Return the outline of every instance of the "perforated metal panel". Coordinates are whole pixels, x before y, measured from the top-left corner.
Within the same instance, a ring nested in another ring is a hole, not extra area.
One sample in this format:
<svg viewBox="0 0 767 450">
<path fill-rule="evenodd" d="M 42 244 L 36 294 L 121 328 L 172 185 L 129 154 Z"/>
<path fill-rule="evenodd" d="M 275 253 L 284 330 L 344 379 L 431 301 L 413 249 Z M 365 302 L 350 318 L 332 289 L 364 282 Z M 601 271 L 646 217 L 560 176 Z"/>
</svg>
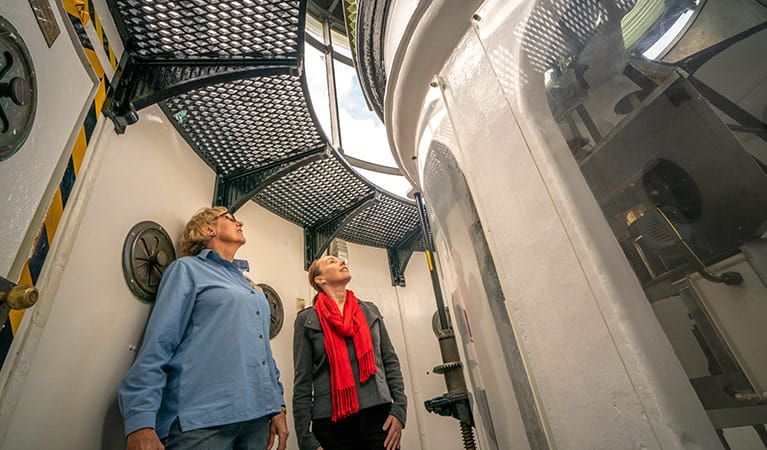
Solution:
<svg viewBox="0 0 767 450">
<path fill-rule="evenodd" d="M 339 238 L 366 245 L 392 248 L 397 246 L 402 240 L 419 227 L 418 218 L 418 213 L 414 205 L 389 196 L 383 196 L 382 200 L 377 204 L 366 210 L 352 220 L 339 234 Z"/>
<path fill-rule="evenodd" d="M 322 159 L 313 158 L 289 168 L 281 178 L 266 183 L 264 176 L 328 144 L 312 110 L 301 65 L 305 0 L 247 0 L 229 1 L 195 0 L 168 1 L 158 0 L 108 0 L 128 52 L 136 63 L 124 65 L 135 72 L 126 80 L 135 88 L 131 91 L 113 94 L 119 100 L 112 115 L 129 126 L 131 108 L 140 109 L 154 102 L 162 102 L 163 109 L 187 142 L 219 174 L 220 199 L 241 203 L 244 193 L 269 210 L 307 229 L 321 225 L 326 228 L 339 213 L 356 208 L 360 210 L 338 230 L 321 230 L 320 233 L 335 232 L 344 240 L 367 245 L 392 248 L 406 240 L 409 247 L 413 245 L 413 233 L 418 227 L 418 216 L 414 203 L 385 194 L 380 195 L 380 201 L 367 203 L 357 208 L 361 201 L 377 192 L 376 187 L 363 179 L 334 151 Z"/>
<path fill-rule="evenodd" d="M 169 1 L 159 0 L 110 0 L 110 7 L 119 11 L 122 18 L 121 34 L 124 42 L 130 41 L 140 57 L 156 56 L 181 58 L 188 57 L 262 57 L 267 58 L 294 57 L 298 54 L 299 42 L 298 26 L 299 22 L 299 1 L 271 0 L 256 0 L 221 1 L 191 0 Z"/>
<path fill-rule="evenodd" d="M 324 141 L 310 114 L 299 77 L 290 74 L 247 79 L 205 87 L 170 99 L 166 103 L 175 120 L 193 142 L 194 147 L 216 172 L 224 175 L 240 170 L 247 170 L 307 149 L 323 145 Z"/>
<path fill-rule="evenodd" d="M 351 172 L 337 160 L 331 158 L 312 163 L 285 176 L 254 197 L 255 201 L 270 210 L 295 223 L 304 226 L 314 225 L 338 211 L 344 209 L 359 198 L 374 191 Z"/>
<path fill-rule="evenodd" d="M 575 2 L 558 0 L 538 3 L 527 21 L 519 24 L 524 27 L 522 47 L 534 68 L 539 72 L 543 72 L 553 67 L 569 56 L 577 54 L 596 33 L 608 26 L 620 28 L 620 24 L 606 22 L 619 20 L 622 15 L 636 4 L 636 0 L 618 0 L 615 4 L 616 11 L 608 11 L 600 0 L 586 0 Z"/>
</svg>

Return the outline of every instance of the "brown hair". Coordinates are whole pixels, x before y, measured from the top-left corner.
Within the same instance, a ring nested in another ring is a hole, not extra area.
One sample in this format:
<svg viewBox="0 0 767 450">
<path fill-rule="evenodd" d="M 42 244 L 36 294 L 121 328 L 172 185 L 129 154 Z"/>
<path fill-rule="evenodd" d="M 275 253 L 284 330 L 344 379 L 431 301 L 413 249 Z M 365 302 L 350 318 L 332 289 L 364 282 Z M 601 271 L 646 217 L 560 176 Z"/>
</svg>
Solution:
<svg viewBox="0 0 767 450">
<path fill-rule="evenodd" d="M 321 271 L 319 263 L 320 259 L 316 259 L 310 264 L 308 271 L 308 277 L 310 285 L 317 291 L 317 294 L 313 297 L 312 301 L 312 305 L 314 305 L 320 292 L 322 292 L 321 287 L 315 282 L 315 277 L 321 275 Z"/>
<path fill-rule="evenodd" d="M 212 237 L 207 232 L 209 227 L 213 226 L 216 218 L 229 210 L 225 207 L 219 206 L 203 208 L 194 214 L 191 219 L 187 222 L 179 242 L 179 247 L 183 256 L 195 256 L 206 247 Z"/>
<path fill-rule="evenodd" d="M 322 288 L 316 283 L 315 278 L 321 275 L 321 271 L 319 263 L 320 259 L 316 259 L 310 264 L 308 271 L 308 277 L 310 285 L 318 292 L 322 292 Z"/>
</svg>

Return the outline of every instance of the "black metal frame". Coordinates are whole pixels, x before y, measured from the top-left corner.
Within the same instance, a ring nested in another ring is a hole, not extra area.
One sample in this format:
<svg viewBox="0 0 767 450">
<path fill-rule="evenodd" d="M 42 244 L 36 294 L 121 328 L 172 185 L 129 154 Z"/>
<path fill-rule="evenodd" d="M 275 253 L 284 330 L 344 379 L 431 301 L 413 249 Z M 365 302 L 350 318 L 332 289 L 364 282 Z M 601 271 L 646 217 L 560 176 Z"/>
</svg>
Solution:
<svg viewBox="0 0 767 450">
<path fill-rule="evenodd" d="M 350 205 L 313 225 L 304 228 L 305 246 L 305 270 L 308 270 L 311 262 L 320 257 L 328 247 L 330 243 L 344 227 L 355 217 L 381 200 L 381 193 L 374 192 L 358 199 Z"/>
<path fill-rule="evenodd" d="M 356 40 L 355 52 L 358 65 L 358 75 L 366 101 L 383 122 L 383 116 L 384 93 L 387 79 L 384 63 L 384 45 L 386 25 L 389 7 L 392 2 L 384 0 L 370 0 L 368 1 L 358 1 Z"/>
<path fill-rule="evenodd" d="M 136 123 L 138 119 L 137 111 L 151 105 L 199 88 L 219 83 L 260 76 L 270 76 L 283 74 L 298 75 L 300 71 L 300 61 L 293 58 L 287 59 L 282 62 L 262 59 L 234 59 L 226 60 L 206 59 L 184 60 L 177 59 L 165 60 L 152 60 L 141 58 L 129 49 L 122 57 L 104 104 L 103 113 L 115 123 L 115 131 L 119 134 L 124 133 L 127 126 Z"/>
<path fill-rule="evenodd" d="M 298 5 L 297 44 L 296 54 L 290 58 L 281 56 L 272 58 L 254 57 L 237 57 L 226 55 L 212 55 L 208 57 L 180 58 L 176 55 L 158 54 L 153 57 L 142 57 L 138 54 L 136 40 L 129 32 L 118 4 L 116 0 L 108 0 L 108 5 L 119 33 L 125 45 L 125 50 L 114 78 L 109 88 L 103 108 L 104 114 L 114 122 L 116 133 L 123 134 L 127 126 L 136 123 L 138 119 L 137 111 L 151 105 L 192 90 L 217 83 L 259 76 L 269 76 L 281 74 L 290 74 L 297 75 L 301 73 L 304 47 L 301 33 L 304 29 L 307 0 L 299 0 Z"/>
<path fill-rule="evenodd" d="M 226 206 L 229 211 L 235 212 L 256 195 L 272 183 L 288 173 L 322 158 L 330 158 L 330 149 L 326 146 L 313 148 L 282 160 L 267 164 L 258 168 L 223 176 L 217 174 L 216 186 L 214 194 L 214 205 Z"/>
<path fill-rule="evenodd" d="M 217 174 L 213 203 L 235 211 L 251 200 L 304 228 L 306 265 L 323 253 L 333 238 L 389 249 L 393 286 L 403 286 L 405 268 L 413 251 L 422 249 L 415 204 L 382 190 L 362 177 L 332 145 L 320 126 L 309 95 L 303 64 L 305 42 L 318 46 L 305 32 L 307 0 L 270 1 L 268 6 L 277 13 L 288 12 L 284 19 L 291 24 L 284 33 L 288 41 L 277 42 L 251 53 L 236 54 L 211 44 L 212 53 L 205 45 L 206 40 L 197 33 L 185 41 L 184 26 L 158 22 L 157 11 L 146 22 L 140 15 L 141 0 L 129 4 L 122 0 L 107 0 L 126 49 L 108 93 L 104 113 L 114 122 L 116 131 L 121 133 L 138 120 L 138 110 L 157 103 L 181 136 Z M 180 1 L 175 10 L 188 21 L 206 20 L 188 12 L 201 5 Z M 227 109 L 230 101 L 239 102 L 236 111 L 244 107 L 248 114 L 240 118 Z M 254 140 L 230 135 L 235 130 L 243 136 L 256 136 Z M 164 43 L 161 35 L 163 31 L 173 39 Z M 248 130 L 258 130 L 262 123 L 267 127 L 250 135 Z M 274 30 L 279 22 L 271 21 L 270 30 Z M 396 174 L 395 167 L 382 172 Z M 314 204 L 304 198 L 311 193 Z M 343 64 L 350 62 L 335 55 Z M 369 169 L 382 171 L 376 164 Z"/>
<path fill-rule="evenodd" d="M 393 248 L 387 248 L 387 254 L 392 282 L 392 286 L 405 286 L 405 271 L 407 266 L 416 246 L 421 242 L 422 236 L 420 226 L 412 231 Z"/>
</svg>

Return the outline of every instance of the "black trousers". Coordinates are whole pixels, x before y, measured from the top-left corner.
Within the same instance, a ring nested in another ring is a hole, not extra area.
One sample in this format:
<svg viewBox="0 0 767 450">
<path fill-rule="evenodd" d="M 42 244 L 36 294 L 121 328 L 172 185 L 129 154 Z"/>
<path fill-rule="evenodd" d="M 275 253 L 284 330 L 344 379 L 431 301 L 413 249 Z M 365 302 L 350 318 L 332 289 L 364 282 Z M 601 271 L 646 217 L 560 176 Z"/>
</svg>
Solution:
<svg viewBox="0 0 767 450">
<path fill-rule="evenodd" d="M 379 450 L 383 448 L 387 433 L 382 427 L 388 416 L 391 408 L 391 404 L 384 404 L 361 410 L 357 413 L 333 423 L 330 418 L 312 420 L 312 432 L 321 444 L 324 450 Z"/>
</svg>

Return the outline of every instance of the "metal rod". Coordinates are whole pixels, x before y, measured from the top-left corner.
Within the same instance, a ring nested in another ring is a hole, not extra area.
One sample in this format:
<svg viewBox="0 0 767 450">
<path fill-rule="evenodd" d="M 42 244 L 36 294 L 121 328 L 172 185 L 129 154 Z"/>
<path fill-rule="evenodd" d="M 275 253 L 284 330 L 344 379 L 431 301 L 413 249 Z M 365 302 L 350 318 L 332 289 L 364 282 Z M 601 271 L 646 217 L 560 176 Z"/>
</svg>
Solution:
<svg viewBox="0 0 767 450">
<path fill-rule="evenodd" d="M 339 113 L 337 97 L 336 81 L 334 67 L 334 51 L 332 45 L 331 26 L 328 18 L 323 21 L 323 35 L 325 47 L 325 55 L 326 71 L 328 87 L 328 96 L 330 111 L 332 142 L 334 148 L 342 152 L 342 145 L 340 127 Z"/>
<path fill-rule="evenodd" d="M 419 221 L 421 226 L 423 243 L 425 247 L 428 266 L 437 305 L 437 309 L 440 325 L 440 329 L 445 330 L 449 329 L 450 325 L 447 318 L 443 296 L 440 285 L 433 258 L 434 252 L 434 247 L 424 201 L 420 193 L 416 192 L 414 195 L 419 214 Z"/>
</svg>

